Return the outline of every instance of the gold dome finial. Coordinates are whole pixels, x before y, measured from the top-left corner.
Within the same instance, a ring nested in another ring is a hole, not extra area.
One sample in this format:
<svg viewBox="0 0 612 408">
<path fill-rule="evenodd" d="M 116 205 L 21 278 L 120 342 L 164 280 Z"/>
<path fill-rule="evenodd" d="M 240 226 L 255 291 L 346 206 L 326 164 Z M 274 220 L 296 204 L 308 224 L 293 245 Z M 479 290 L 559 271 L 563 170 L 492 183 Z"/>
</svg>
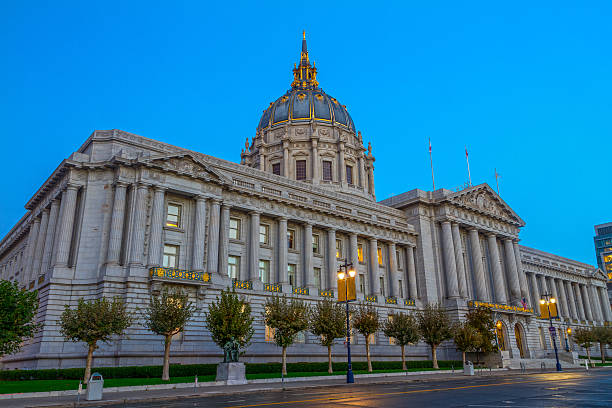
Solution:
<svg viewBox="0 0 612 408">
<path fill-rule="evenodd" d="M 305 41 L 305 30 L 303 30 L 303 38 Z"/>
</svg>

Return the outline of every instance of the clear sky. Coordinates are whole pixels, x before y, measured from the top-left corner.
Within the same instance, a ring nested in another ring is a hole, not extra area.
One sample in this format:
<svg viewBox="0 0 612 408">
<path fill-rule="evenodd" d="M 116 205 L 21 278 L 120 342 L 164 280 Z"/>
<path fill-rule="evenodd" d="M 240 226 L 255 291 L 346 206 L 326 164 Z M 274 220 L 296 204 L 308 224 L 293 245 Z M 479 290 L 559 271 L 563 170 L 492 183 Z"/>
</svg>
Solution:
<svg viewBox="0 0 612 408">
<path fill-rule="evenodd" d="M 595 265 L 593 224 L 612 221 L 611 157 L 612 81 L 612 3 L 606 1 L 572 2 L 554 1 L 480 2 L 366 2 L 350 1 L 252 2 L 108 1 L 1 2 L 0 9 L 2 161 L 3 169 L 0 232 L 3 236 L 25 212 L 23 206 L 56 167 L 96 129 L 116 128 L 237 162 L 246 137 L 252 138 L 263 109 L 289 89 L 293 65 L 299 58 L 302 29 L 306 30 L 311 60 L 315 59 L 321 88 L 346 105 L 365 141 L 371 141 L 376 159 L 375 181 L 378 200 L 415 188 L 432 189 L 427 142 L 432 139 L 436 186 L 454 189 L 467 181 L 464 147 L 468 147 L 473 185 L 486 181 L 495 189 L 494 168 L 501 174 L 500 195 L 527 223 L 521 234 L 523 244 Z"/>
</svg>

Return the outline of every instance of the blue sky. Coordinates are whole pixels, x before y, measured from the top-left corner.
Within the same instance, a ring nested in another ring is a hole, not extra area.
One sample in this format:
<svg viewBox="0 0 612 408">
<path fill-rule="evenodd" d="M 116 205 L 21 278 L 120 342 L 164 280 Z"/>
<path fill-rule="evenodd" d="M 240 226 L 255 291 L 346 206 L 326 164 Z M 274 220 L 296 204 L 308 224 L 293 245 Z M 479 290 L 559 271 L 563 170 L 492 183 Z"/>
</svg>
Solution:
<svg viewBox="0 0 612 408">
<path fill-rule="evenodd" d="M 0 94 L 4 172 L 1 186 L 6 195 L 0 202 L 0 234 L 7 232 L 24 213 L 23 205 L 63 159 L 80 146 L 93 130 L 117 128 L 236 162 L 246 137 L 252 137 L 263 109 L 290 87 L 292 65 L 298 61 L 302 29 L 306 30 L 311 60 L 315 59 L 322 88 L 345 104 L 366 141 L 372 141 L 378 200 L 415 188 L 431 189 L 427 138 L 432 139 L 436 186 L 453 189 L 467 181 L 464 146 L 468 146 L 473 184 L 486 182 L 495 188 L 494 168 L 499 169 L 501 197 L 526 221 L 521 243 L 595 265 L 593 224 L 612 221 L 612 189 L 608 188 L 611 167 L 612 57 L 610 50 L 612 7 L 610 2 L 465 2 L 328 2 L 183 2 L 129 1 L 29 2 L 3 2 L 0 6 L 0 33 L 2 90 Z"/>
</svg>

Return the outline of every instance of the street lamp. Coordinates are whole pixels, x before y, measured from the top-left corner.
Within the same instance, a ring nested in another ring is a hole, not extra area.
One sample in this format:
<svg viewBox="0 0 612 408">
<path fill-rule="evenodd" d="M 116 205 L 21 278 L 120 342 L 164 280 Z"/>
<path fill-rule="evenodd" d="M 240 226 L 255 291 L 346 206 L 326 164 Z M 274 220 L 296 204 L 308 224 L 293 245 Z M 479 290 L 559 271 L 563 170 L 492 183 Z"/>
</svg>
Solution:
<svg viewBox="0 0 612 408">
<path fill-rule="evenodd" d="M 347 379 L 347 383 L 354 383 L 354 377 L 352 369 L 351 357 L 350 340 L 350 332 L 349 309 L 348 286 L 348 278 L 354 278 L 356 274 L 352 263 L 347 263 L 346 258 L 340 266 L 340 270 L 338 272 L 338 280 L 344 280 L 345 293 L 346 313 L 346 334 L 347 344 L 348 360 Z"/>
<path fill-rule="evenodd" d="M 565 343 L 565 348 L 568 353 L 570 350 L 569 341 L 569 337 L 572 333 L 572 331 L 571 327 L 568 326 L 566 330 Z"/>
<path fill-rule="evenodd" d="M 550 310 L 550 305 L 556 303 L 556 299 L 549 294 L 543 294 L 543 299 L 539 300 L 541 305 L 546 305 L 548 313 L 549 323 L 550 323 L 549 330 L 553 343 L 555 353 L 556 361 L 556 371 L 562 371 L 558 356 L 558 351 L 556 343 L 556 333 L 555 329 L 552 324 L 552 318 Z"/>
</svg>

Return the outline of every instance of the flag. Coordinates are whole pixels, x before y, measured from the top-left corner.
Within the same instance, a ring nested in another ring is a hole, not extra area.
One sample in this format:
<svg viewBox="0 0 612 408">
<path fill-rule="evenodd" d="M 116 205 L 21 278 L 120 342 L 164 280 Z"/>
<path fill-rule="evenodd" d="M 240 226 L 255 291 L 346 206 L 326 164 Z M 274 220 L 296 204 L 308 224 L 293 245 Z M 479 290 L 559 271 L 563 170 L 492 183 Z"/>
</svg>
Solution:
<svg viewBox="0 0 612 408">
<path fill-rule="evenodd" d="M 466 160 L 468 158 L 468 154 L 467 147 L 465 148 Z"/>
<path fill-rule="evenodd" d="M 525 297 L 524 296 L 521 300 L 521 301 L 523 308 L 527 309 L 528 308 L 527 305 Z"/>
<path fill-rule="evenodd" d="M 431 155 L 432 151 L 431 141 L 429 137 L 429 152 Z"/>
</svg>

